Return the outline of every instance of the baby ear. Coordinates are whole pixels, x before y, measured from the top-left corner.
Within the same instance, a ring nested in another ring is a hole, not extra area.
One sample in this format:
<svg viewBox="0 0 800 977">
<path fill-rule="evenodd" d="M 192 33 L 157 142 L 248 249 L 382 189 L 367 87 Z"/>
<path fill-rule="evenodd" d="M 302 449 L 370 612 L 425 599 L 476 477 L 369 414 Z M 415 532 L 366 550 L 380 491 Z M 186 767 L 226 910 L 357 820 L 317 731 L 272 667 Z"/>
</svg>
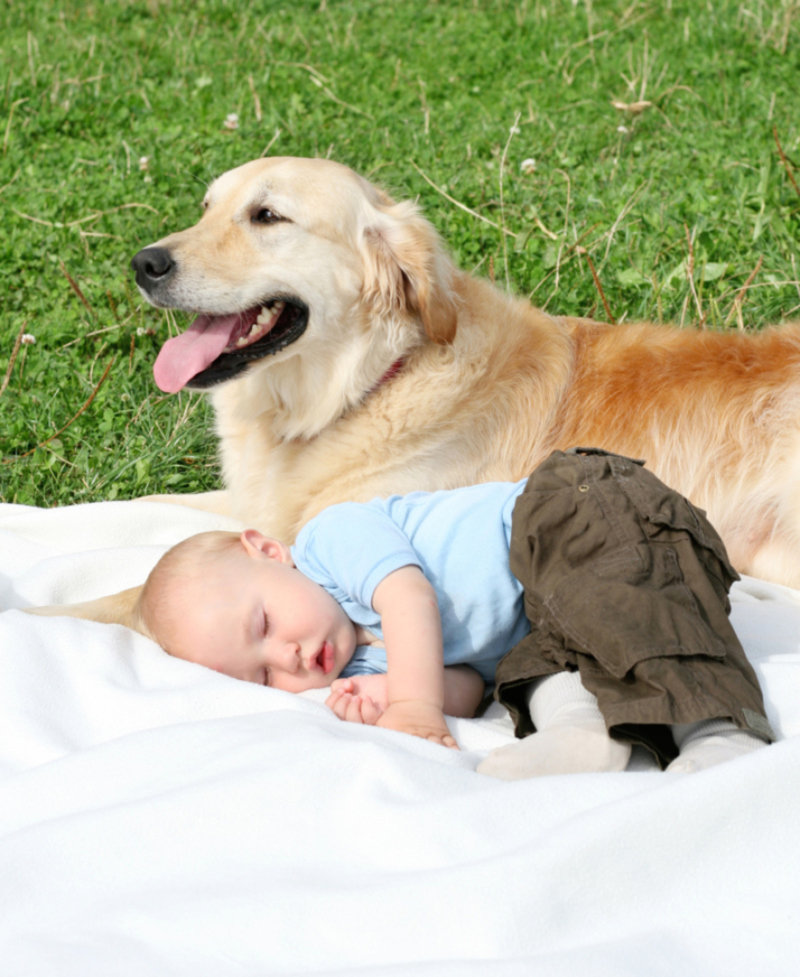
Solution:
<svg viewBox="0 0 800 977">
<path fill-rule="evenodd" d="M 282 542 L 265 536 L 254 529 L 248 529 L 241 533 L 240 540 L 248 555 L 255 559 L 264 557 L 294 566 L 289 548 Z"/>
<path fill-rule="evenodd" d="M 138 602 L 142 589 L 141 585 L 121 592 L 85 602 L 68 605 L 56 605 L 23 609 L 25 613 L 41 616 L 64 616 L 90 620 L 102 623 L 114 623 L 126 626 L 152 639 L 152 636 L 140 620 L 137 612 Z"/>
<path fill-rule="evenodd" d="M 418 313 L 428 339 L 438 344 L 451 343 L 454 337 L 457 323 L 457 308 L 450 288 L 453 268 L 432 225 L 420 215 L 416 206 L 410 202 L 381 206 L 363 231 L 364 279 L 364 296 L 382 313 L 393 311 L 409 311 Z"/>
</svg>

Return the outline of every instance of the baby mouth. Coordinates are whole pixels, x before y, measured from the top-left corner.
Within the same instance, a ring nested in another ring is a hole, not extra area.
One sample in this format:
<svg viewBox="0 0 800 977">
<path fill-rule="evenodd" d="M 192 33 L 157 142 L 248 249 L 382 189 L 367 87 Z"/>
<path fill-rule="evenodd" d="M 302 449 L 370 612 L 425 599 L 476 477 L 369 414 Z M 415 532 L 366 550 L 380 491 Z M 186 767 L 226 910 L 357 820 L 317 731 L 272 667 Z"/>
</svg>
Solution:
<svg viewBox="0 0 800 977">
<path fill-rule="evenodd" d="M 332 671 L 334 664 L 334 649 L 330 641 L 325 641 L 319 651 L 311 660 L 311 669 L 314 671 L 321 671 L 326 675 Z"/>
</svg>

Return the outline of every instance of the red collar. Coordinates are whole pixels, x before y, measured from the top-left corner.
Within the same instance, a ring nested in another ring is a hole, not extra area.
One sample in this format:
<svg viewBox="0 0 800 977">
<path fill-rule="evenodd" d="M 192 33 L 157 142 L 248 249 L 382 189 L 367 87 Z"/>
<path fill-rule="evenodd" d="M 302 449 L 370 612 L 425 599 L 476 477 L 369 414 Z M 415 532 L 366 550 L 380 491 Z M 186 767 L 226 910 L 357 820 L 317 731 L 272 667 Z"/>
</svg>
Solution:
<svg viewBox="0 0 800 977">
<path fill-rule="evenodd" d="M 375 386 L 373 387 L 373 391 L 377 389 L 381 386 L 386 383 L 399 373 L 405 363 L 402 357 L 392 364 Z"/>
</svg>

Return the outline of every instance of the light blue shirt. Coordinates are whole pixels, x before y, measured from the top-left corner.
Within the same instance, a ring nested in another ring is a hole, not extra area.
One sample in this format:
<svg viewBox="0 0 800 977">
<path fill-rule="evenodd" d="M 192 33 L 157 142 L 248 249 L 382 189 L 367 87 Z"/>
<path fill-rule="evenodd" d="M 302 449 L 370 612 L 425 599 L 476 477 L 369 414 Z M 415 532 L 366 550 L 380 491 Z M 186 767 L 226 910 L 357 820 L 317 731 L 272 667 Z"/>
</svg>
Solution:
<svg viewBox="0 0 800 977">
<path fill-rule="evenodd" d="M 512 509 L 527 480 L 516 483 L 492 483 L 430 493 L 418 492 L 360 503 L 344 503 L 326 509 L 302 528 L 291 551 L 298 569 L 329 591 L 352 621 L 383 639 L 380 618 L 372 606 L 373 593 L 380 582 L 392 572 L 406 565 L 418 565 L 436 592 L 442 623 L 445 665 L 468 664 L 477 670 L 488 684 L 493 684 L 496 664 L 530 629 L 523 607 L 523 588 L 508 568 Z M 388 667 L 384 648 L 360 645 L 342 675 L 385 673 Z"/>
</svg>

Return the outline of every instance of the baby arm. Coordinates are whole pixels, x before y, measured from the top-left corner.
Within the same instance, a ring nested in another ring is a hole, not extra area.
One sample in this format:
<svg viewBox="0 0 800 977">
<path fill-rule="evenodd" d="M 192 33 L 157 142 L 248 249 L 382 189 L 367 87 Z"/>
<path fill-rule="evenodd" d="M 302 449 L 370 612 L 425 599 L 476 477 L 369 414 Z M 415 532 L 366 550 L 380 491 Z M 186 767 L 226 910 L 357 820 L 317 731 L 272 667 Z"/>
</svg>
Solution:
<svg viewBox="0 0 800 977">
<path fill-rule="evenodd" d="M 485 684 L 480 674 L 468 665 L 447 666 L 444 670 L 444 713 L 449 716 L 464 718 L 473 718 L 483 699 L 485 691 Z"/>
<path fill-rule="evenodd" d="M 337 679 L 331 684 L 331 694 L 325 702 L 340 719 L 363 724 L 374 725 L 388 706 L 388 677 L 384 672 Z M 468 665 L 457 665 L 444 668 L 444 715 L 466 718 L 473 717 L 483 697 L 484 683 L 480 675 Z"/>
<path fill-rule="evenodd" d="M 389 574 L 376 588 L 373 595 L 373 607 L 381 617 L 387 657 L 388 707 L 377 721 L 378 725 L 419 736 L 452 748 L 458 748 L 444 721 L 444 674 L 441 623 L 435 591 L 420 569 L 411 564 Z"/>
</svg>

